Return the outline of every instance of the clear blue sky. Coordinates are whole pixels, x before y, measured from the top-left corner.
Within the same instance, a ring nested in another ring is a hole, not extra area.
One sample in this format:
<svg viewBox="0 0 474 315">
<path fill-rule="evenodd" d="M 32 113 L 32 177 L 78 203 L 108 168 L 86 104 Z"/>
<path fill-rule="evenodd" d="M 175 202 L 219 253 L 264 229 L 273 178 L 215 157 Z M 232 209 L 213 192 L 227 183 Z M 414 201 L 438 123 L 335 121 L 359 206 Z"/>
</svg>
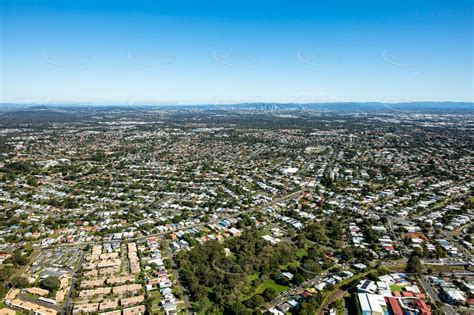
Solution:
<svg viewBox="0 0 474 315">
<path fill-rule="evenodd" d="M 136 104 L 149 103 L 228 103 L 262 101 L 271 102 L 381 101 L 473 101 L 473 1 L 447 0 L 307 1 L 233 1 L 229 0 L 207 1 L 76 0 L 46 1 L 0 0 L 1 28 L 1 95 L 0 102 L 25 103 L 83 102 Z"/>
</svg>

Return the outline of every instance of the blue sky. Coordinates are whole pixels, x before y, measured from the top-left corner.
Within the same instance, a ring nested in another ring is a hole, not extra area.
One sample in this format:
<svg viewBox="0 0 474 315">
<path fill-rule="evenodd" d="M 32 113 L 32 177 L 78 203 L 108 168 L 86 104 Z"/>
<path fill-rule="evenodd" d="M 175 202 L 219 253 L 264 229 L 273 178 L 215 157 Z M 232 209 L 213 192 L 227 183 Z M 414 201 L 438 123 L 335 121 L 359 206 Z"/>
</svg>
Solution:
<svg viewBox="0 0 474 315">
<path fill-rule="evenodd" d="M 44 1 L 0 0 L 1 67 L 0 102 L 72 103 L 165 104 L 264 102 L 401 101 L 473 101 L 473 1 L 454 0 L 302 1 L 229 1 L 181 1 L 102 0 L 88 1 Z"/>
</svg>

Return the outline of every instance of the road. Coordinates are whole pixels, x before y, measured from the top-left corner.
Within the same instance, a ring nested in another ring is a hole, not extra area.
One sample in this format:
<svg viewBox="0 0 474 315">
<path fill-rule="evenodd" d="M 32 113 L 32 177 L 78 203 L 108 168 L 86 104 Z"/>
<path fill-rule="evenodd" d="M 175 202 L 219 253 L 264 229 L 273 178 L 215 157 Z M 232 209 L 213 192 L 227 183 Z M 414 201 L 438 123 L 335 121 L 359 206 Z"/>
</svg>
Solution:
<svg viewBox="0 0 474 315">
<path fill-rule="evenodd" d="M 263 205 L 254 208 L 249 211 L 263 211 L 264 208 L 274 205 L 280 202 L 291 198 L 306 191 L 312 190 L 304 187 L 299 190 L 284 196 L 271 201 Z M 216 224 L 222 220 L 237 217 L 246 212 L 237 212 L 230 214 L 221 216 L 217 219 L 207 222 L 202 222 L 185 226 L 181 229 L 187 229 L 195 227 L 203 227 L 209 224 Z M 35 249 L 48 249 L 68 246 L 73 247 L 77 246 L 92 245 L 106 241 L 104 239 L 99 241 L 95 241 L 85 242 L 78 244 L 77 243 L 73 244 L 63 243 L 46 246 L 37 245 L 33 245 Z M 144 240 L 150 237 L 158 237 L 172 233 L 173 232 L 181 230 L 179 229 L 175 229 L 147 235 L 119 240 L 114 241 L 137 241 Z"/>
<path fill-rule="evenodd" d="M 272 301 L 264 304 L 261 308 L 267 310 L 280 304 L 284 302 L 291 296 L 297 295 L 302 293 L 306 288 L 312 287 L 319 282 L 325 277 L 329 274 L 333 267 L 329 268 L 322 273 L 311 279 L 306 281 L 299 286 L 288 291 Z M 331 300 L 331 298 L 335 292 L 339 291 L 340 284 L 345 284 L 349 279 L 352 281 L 360 278 L 368 274 L 370 272 L 368 271 L 361 273 L 357 274 L 350 278 L 346 279 L 342 282 L 337 285 L 334 292 L 330 293 L 327 300 Z M 323 308 L 321 307 L 324 305 L 329 305 L 328 303 L 324 303 L 319 309 L 318 314 L 322 313 Z M 378 262 L 368 267 L 368 270 L 371 270 Z M 347 265 L 341 265 L 343 266 L 342 270 L 346 269 Z"/>
<path fill-rule="evenodd" d="M 439 302 L 443 303 L 441 307 L 441 309 L 442 313 L 448 315 L 452 314 L 456 314 L 456 313 L 455 309 L 451 306 L 442 302 L 438 296 L 435 290 L 428 281 L 427 281 L 425 276 L 422 276 L 418 277 L 419 282 L 422 286 L 424 290 L 428 295 L 433 302 Z"/>
<path fill-rule="evenodd" d="M 23 276 L 30 268 L 32 263 L 37 259 L 41 252 L 40 250 L 34 250 L 30 256 L 28 258 L 28 264 L 24 266 L 22 266 L 18 269 L 14 271 L 12 275 L 11 274 L 10 279 L 16 276 Z"/>
<path fill-rule="evenodd" d="M 262 305 L 261 308 L 265 310 L 275 307 L 280 304 L 284 302 L 291 296 L 297 295 L 303 293 L 306 288 L 312 287 L 321 281 L 325 277 L 329 274 L 329 273 L 336 265 L 315 276 L 314 278 L 307 280 L 300 285 L 296 287 L 290 289 L 286 291 L 275 299 Z"/>
<path fill-rule="evenodd" d="M 120 254 L 121 254 L 120 259 L 121 257 L 121 270 L 120 275 L 126 275 L 130 273 L 130 264 L 128 258 L 128 252 L 127 248 L 125 244 L 122 244 Z"/>
<path fill-rule="evenodd" d="M 443 231 L 442 233 L 446 239 L 456 246 L 457 249 L 459 254 L 464 254 L 468 260 L 472 262 L 473 261 L 473 257 L 469 250 L 467 250 L 464 246 L 460 244 L 458 240 L 453 239 L 453 235 L 452 232 L 447 231 Z"/>
<path fill-rule="evenodd" d="M 319 314 L 324 314 L 328 309 L 329 305 L 330 305 L 337 300 L 343 297 L 343 295 L 347 292 L 344 290 L 338 289 L 327 299 L 326 303 L 322 304 L 319 309 Z"/>
<path fill-rule="evenodd" d="M 179 288 L 182 293 L 182 298 L 187 310 L 188 314 L 190 314 L 191 305 L 189 301 L 188 296 L 184 293 L 184 289 L 179 280 L 179 274 L 176 268 L 172 253 L 170 251 L 168 245 L 166 245 L 166 253 L 172 264 L 173 273 L 177 281 Z M 250 211 L 262 211 L 267 207 L 271 206 L 291 198 L 306 191 L 306 187 L 302 187 L 301 189 L 284 196 L 271 201 L 253 209 Z M 243 213 L 241 212 L 234 213 L 222 216 L 210 222 L 202 222 L 186 226 L 185 228 L 202 227 L 211 224 L 215 224 L 225 219 L 234 218 L 239 216 Z M 67 246 L 76 247 L 96 244 L 104 242 L 104 240 L 96 241 L 84 242 L 80 244 L 71 244 L 63 243 L 46 246 L 33 246 L 37 249 L 41 250 Z M 76 280 L 73 275 L 71 282 L 71 287 L 65 299 L 63 308 L 65 315 L 71 306 L 72 296 Z M 127 239 L 122 241 L 135 241 L 144 240 L 150 237 L 160 237 L 178 230 L 178 229 L 171 231 L 165 231 L 157 233 Z M 79 262 L 74 274 L 78 271 L 83 262 L 84 256 L 84 252 L 83 250 Z M 302 292 L 302 286 L 296 289 Z"/>
<path fill-rule="evenodd" d="M 406 258 L 400 258 L 402 259 L 394 260 L 382 261 L 382 265 L 392 271 L 402 271 L 404 272 L 406 268 L 406 264 L 408 261 L 408 259 Z"/>
<path fill-rule="evenodd" d="M 74 291 L 76 284 L 77 280 L 76 275 L 79 271 L 84 261 L 85 251 L 83 247 L 81 250 L 82 252 L 76 267 L 73 272 L 71 278 L 71 283 L 70 288 L 65 298 L 63 306 L 63 314 L 67 314 L 71 313 L 69 311 L 72 305 L 72 295 Z"/>
<path fill-rule="evenodd" d="M 169 247 L 168 241 L 164 241 L 165 251 L 166 257 L 170 260 L 171 264 L 171 268 L 174 276 L 175 277 L 178 288 L 180 290 L 182 299 L 186 307 L 186 313 L 190 315 L 191 313 L 191 305 L 189 301 L 189 298 L 185 293 L 184 289 L 181 284 L 179 278 L 179 273 L 172 253 Z"/>
<path fill-rule="evenodd" d="M 313 286 L 323 278 L 323 277 L 327 275 L 327 272 L 319 275 L 315 277 L 310 280 L 305 282 L 298 286 L 294 288 L 292 288 L 286 291 L 275 299 L 262 305 L 261 307 L 262 309 L 267 310 L 277 306 L 284 302 L 288 300 L 289 297 L 292 296 L 300 294 L 304 292 L 305 288 L 311 287 Z"/>
<path fill-rule="evenodd" d="M 263 205 L 250 209 L 246 211 L 240 211 L 235 213 L 224 215 L 214 220 L 207 222 L 200 222 L 195 224 L 191 224 L 186 226 L 182 228 L 146 235 L 140 236 L 119 240 L 113 240 L 116 241 L 123 241 L 128 242 L 139 241 L 144 240 L 150 237 L 159 237 L 165 235 L 184 229 L 189 229 L 195 227 L 203 227 L 209 224 L 215 224 L 225 219 L 235 218 L 243 214 L 250 212 L 257 211 L 261 211 L 266 208 L 276 204 L 280 202 L 294 197 L 306 191 L 312 191 L 312 188 L 303 187 L 296 191 L 284 196 L 271 201 Z M 68 246 L 72 247 L 88 245 L 92 245 L 106 241 L 102 240 L 100 241 L 95 241 L 85 242 L 78 244 L 73 244 L 63 243 L 46 246 L 43 246 L 35 244 L 32 246 L 36 249 L 48 249 Z"/>
</svg>

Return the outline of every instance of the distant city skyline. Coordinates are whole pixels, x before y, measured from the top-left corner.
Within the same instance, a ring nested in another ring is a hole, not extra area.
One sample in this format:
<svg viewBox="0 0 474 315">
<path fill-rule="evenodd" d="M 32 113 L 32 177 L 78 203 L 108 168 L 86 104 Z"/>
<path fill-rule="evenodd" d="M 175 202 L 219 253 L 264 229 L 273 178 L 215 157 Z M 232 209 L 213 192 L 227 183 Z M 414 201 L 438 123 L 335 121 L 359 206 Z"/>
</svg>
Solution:
<svg viewBox="0 0 474 315">
<path fill-rule="evenodd" d="M 473 9 L 471 1 L 458 0 L 452 1 L 302 1 L 77 1 L 7 1 L 0 1 L 1 20 L 0 28 L 1 50 L 0 103 L 70 104 L 122 104 L 126 105 L 161 104 L 227 104 L 253 102 L 297 103 L 354 102 L 473 101 Z"/>
</svg>

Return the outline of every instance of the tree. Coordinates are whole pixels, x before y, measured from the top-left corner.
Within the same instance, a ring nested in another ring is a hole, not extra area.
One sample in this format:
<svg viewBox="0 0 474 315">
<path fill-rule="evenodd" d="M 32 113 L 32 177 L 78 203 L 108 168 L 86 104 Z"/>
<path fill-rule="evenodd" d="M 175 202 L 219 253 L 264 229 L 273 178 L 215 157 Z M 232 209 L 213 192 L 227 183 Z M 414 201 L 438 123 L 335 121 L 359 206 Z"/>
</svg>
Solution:
<svg viewBox="0 0 474 315">
<path fill-rule="evenodd" d="M 58 289 L 60 285 L 60 281 L 58 277 L 52 276 L 50 276 L 45 279 L 41 281 L 40 286 L 42 288 L 51 291 L 55 291 Z"/>
<path fill-rule="evenodd" d="M 28 264 L 28 258 L 22 255 L 20 251 L 15 251 L 14 257 L 13 258 L 13 262 L 19 265 L 25 266 L 24 265 Z"/>
<path fill-rule="evenodd" d="M 294 283 L 298 285 L 304 282 L 305 279 L 303 275 L 299 273 L 296 273 L 293 278 L 294 279 L 292 279 Z"/>
<path fill-rule="evenodd" d="M 417 248 L 414 249 L 412 255 L 417 256 L 421 258 L 421 257 L 425 257 L 425 254 L 422 249 L 417 247 Z"/>
<path fill-rule="evenodd" d="M 255 305 L 255 306 L 259 306 L 265 303 L 265 302 L 264 298 L 260 295 L 256 295 L 252 296 L 252 299 Z"/>
<path fill-rule="evenodd" d="M 241 302 L 237 302 L 232 305 L 226 310 L 225 309 L 225 313 L 238 315 L 245 314 L 251 314 L 251 310 L 250 312 Z"/>
<path fill-rule="evenodd" d="M 69 209 L 79 208 L 79 204 L 77 200 L 72 198 L 65 198 L 63 202 L 64 208 Z"/>
<path fill-rule="evenodd" d="M 344 261 L 348 261 L 352 259 L 354 256 L 353 249 L 351 247 L 347 246 L 348 247 L 344 247 L 341 253 L 342 258 Z"/>
<path fill-rule="evenodd" d="M 422 269 L 422 266 L 420 258 L 418 256 L 412 255 L 409 259 L 407 263 L 407 271 L 413 273 L 421 273 Z"/>
<path fill-rule="evenodd" d="M 305 315 L 316 314 L 319 306 L 321 305 L 323 298 L 322 294 L 319 292 L 310 298 L 305 302 L 301 303 L 301 307 L 300 308 L 297 312 L 297 314 Z"/>
<path fill-rule="evenodd" d="M 244 302 L 245 306 L 246 306 L 251 309 L 256 309 L 256 308 L 264 303 L 265 303 L 265 301 L 263 297 L 261 295 L 255 294 L 249 299 Z"/>
<path fill-rule="evenodd" d="M 215 241 L 210 241 L 203 244 L 198 244 L 190 250 L 179 252 L 175 257 L 179 270 L 181 282 L 187 287 L 189 294 L 194 301 L 199 301 L 206 296 L 215 309 L 221 309 L 232 314 L 234 307 L 239 308 L 243 305 L 236 302 L 240 302 L 241 292 L 246 283 L 246 277 L 238 276 L 243 273 L 252 274 L 258 273 L 260 277 L 254 281 L 262 281 L 270 277 L 278 282 L 282 281 L 280 274 L 280 266 L 285 265 L 295 260 L 296 248 L 293 244 L 285 242 L 272 246 L 264 240 L 253 230 L 242 232 L 241 237 L 227 240 L 223 243 Z M 272 297 L 272 291 L 268 291 L 265 297 L 259 296 L 245 301 L 246 308 L 254 308 L 253 306 Z M 229 248 L 233 255 L 229 257 L 225 257 L 224 248 Z M 285 278 L 286 284 L 289 281 Z M 254 282 L 253 286 L 258 286 Z"/>
<path fill-rule="evenodd" d="M 27 279 L 23 277 L 19 276 L 12 278 L 11 283 L 14 287 L 19 288 L 24 288 L 29 286 L 29 283 Z"/>
<path fill-rule="evenodd" d="M 172 220 L 173 223 L 178 223 L 182 221 L 183 220 L 181 216 L 177 215 L 173 217 Z"/>
<path fill-rule="evenodd" d="M 321 273 L 322 269 L 320 265 L 312 259 L 308 258 L 306 259 L 304 259 L 302 265 L 302 269 L 307 272 L 314 273 Z"/>
<path fill-rule="evenodd" d="M 278 292 L 275 288 L 271 287 L 267 287 L 262 293 L 262 295 L 265 300 L 266 301 L 270 301 L 274 299 L 278 296 Z"/>
<path fill-rule="evenodd" d="M 29 177 L 31 178 L 28 178 L 27 183 L 28 185 L 36 187 L 37 185 L 38 187 L 38 182 L 37 178 L 33 177 Z"/>
</svg>

